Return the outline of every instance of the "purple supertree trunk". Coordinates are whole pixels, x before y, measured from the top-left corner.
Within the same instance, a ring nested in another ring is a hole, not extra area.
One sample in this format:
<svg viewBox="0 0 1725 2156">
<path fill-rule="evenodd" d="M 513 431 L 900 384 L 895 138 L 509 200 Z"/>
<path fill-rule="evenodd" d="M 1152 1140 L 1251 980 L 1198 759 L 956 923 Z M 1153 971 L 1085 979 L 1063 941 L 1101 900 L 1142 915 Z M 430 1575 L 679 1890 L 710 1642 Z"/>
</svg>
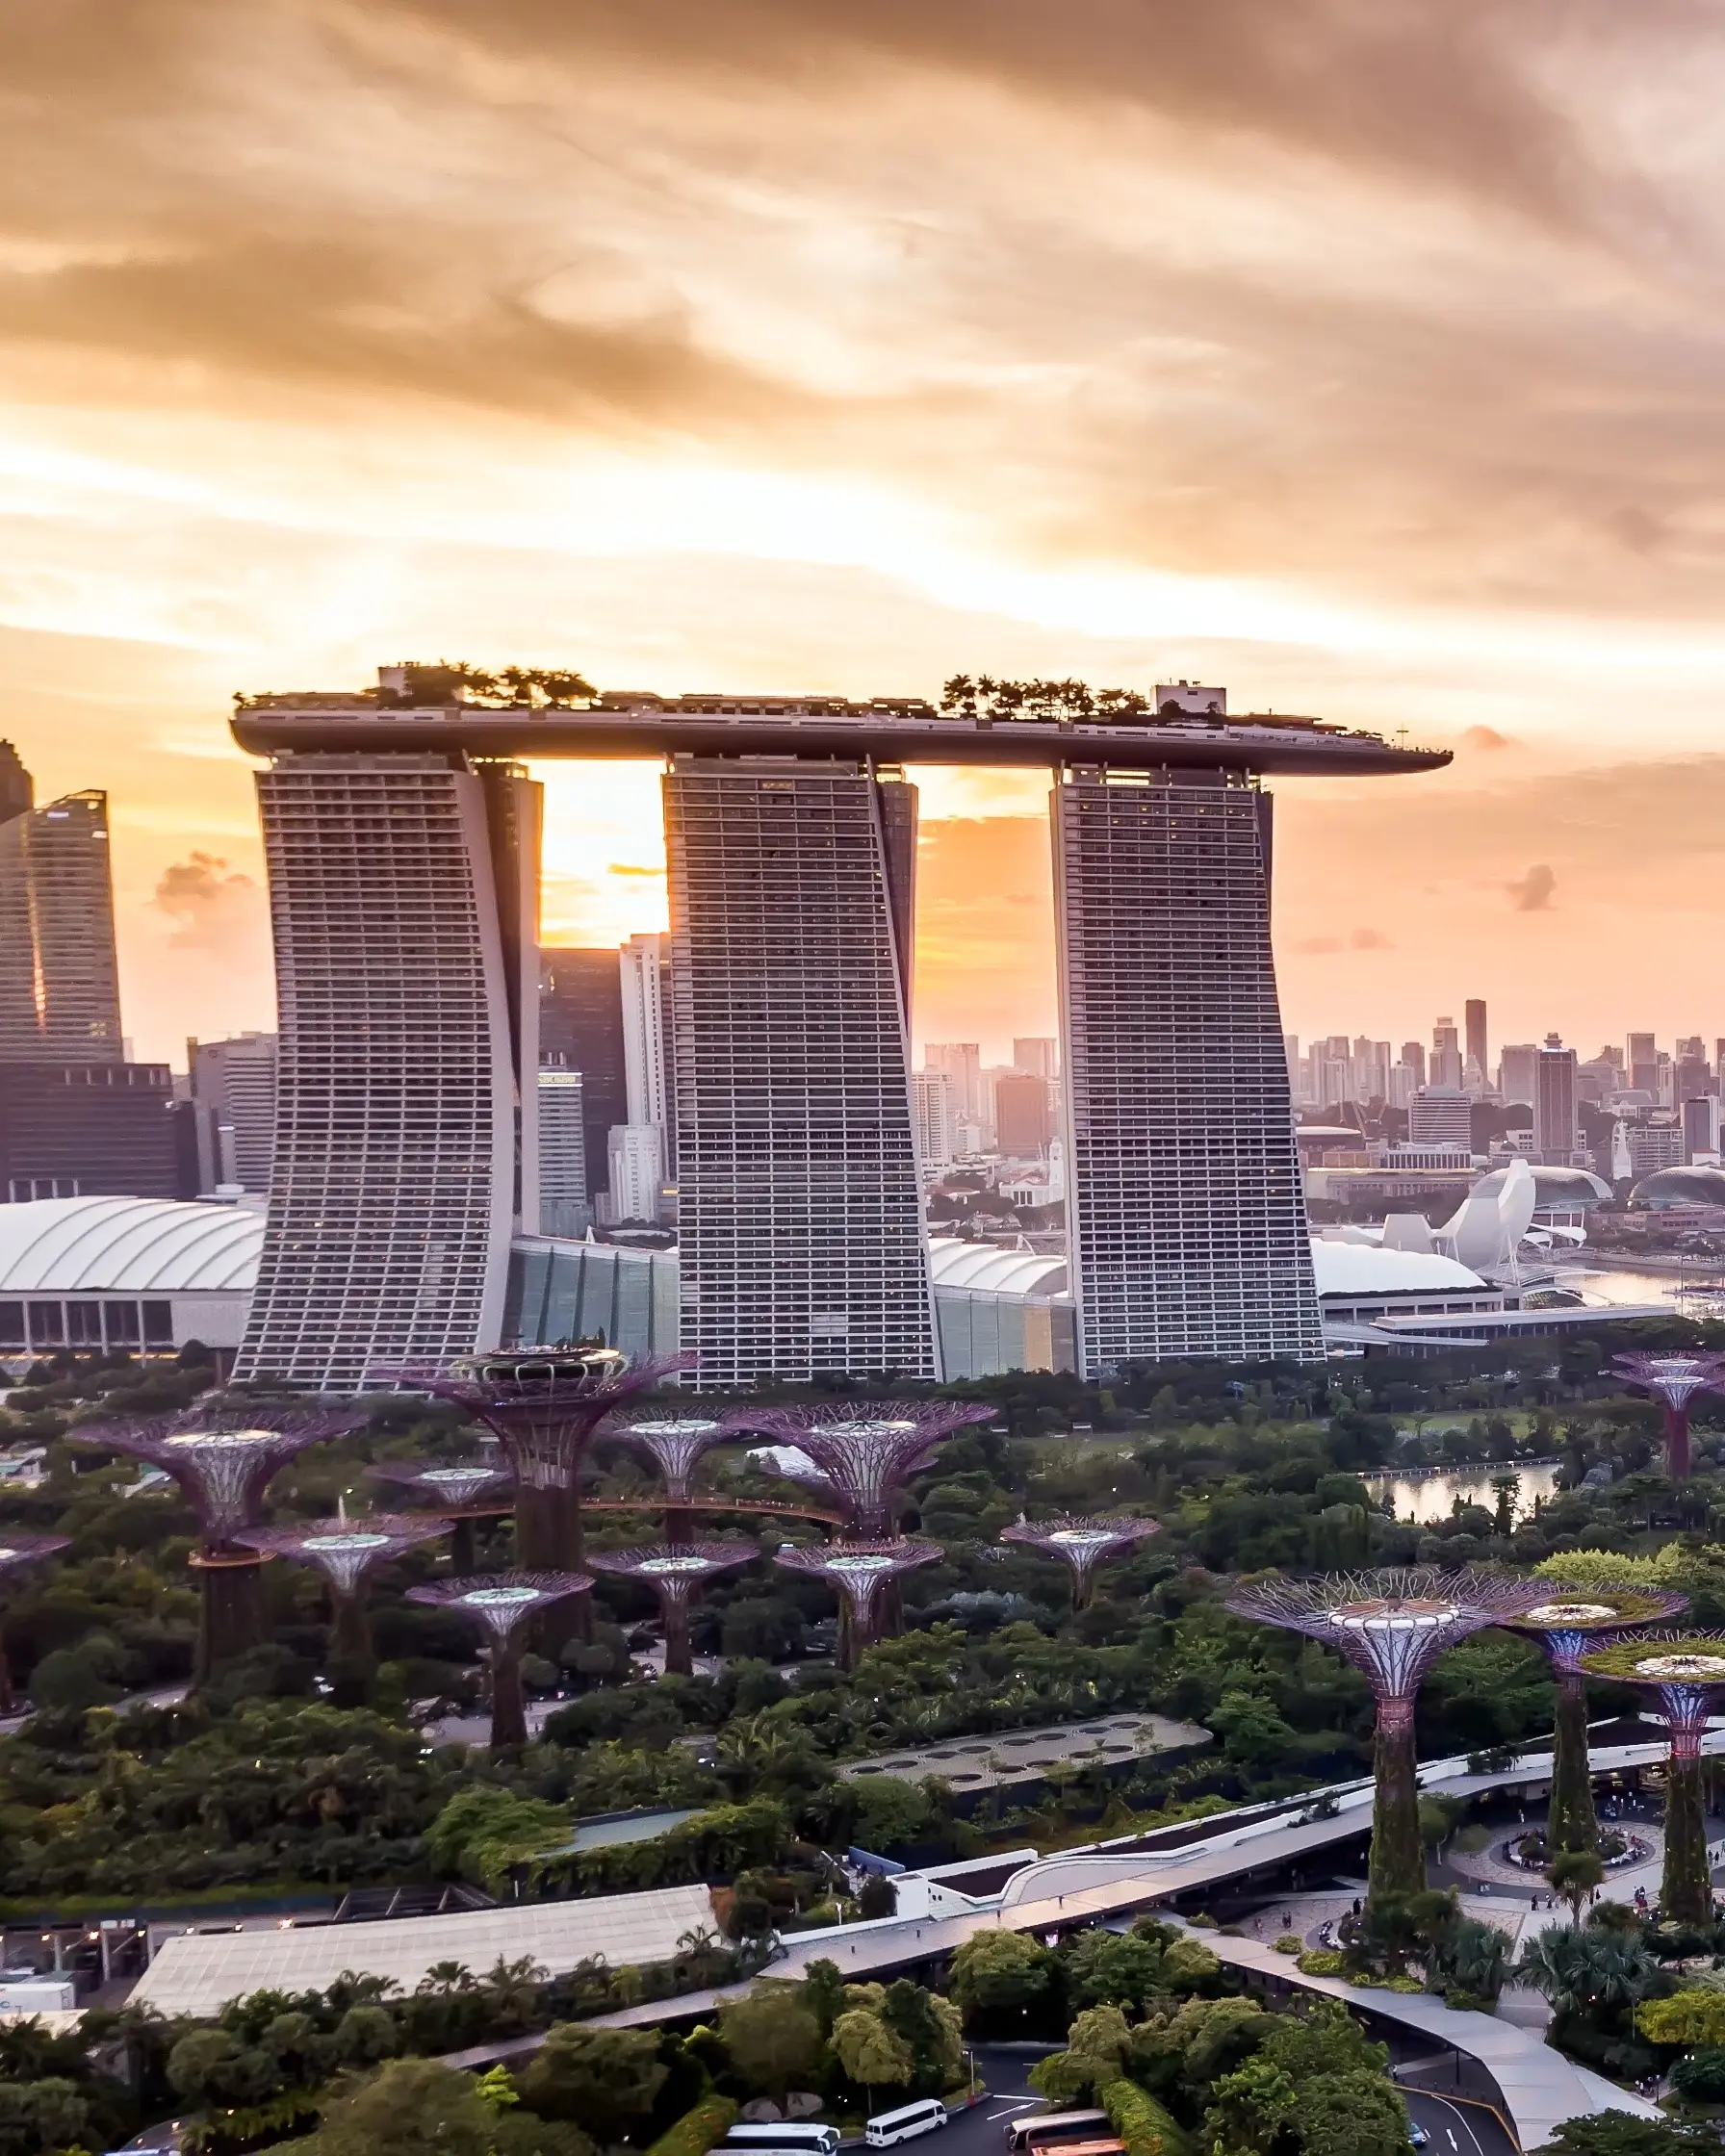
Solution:
<svg viewBox="0 0 1725 2156">
<path fill-rule="evenodd" d="M 755 1429 L 808 1455 L 832 1482 L 859 1535 L 890 1536 L 895 1521 L 897 1492 L 911 1472 L 928 1463 L 936 1447 L 965 1425 L 991 1419 L 995 1409 L 977 1403 L 915 1400 L 861 1401 L 844 1400 L 805 1408 L 772 1408 L 738 1410 Z"/>
<path fill-rule="evenodd" d="M 1033 1547 L 1067 1563 L 1073 1576 L 1073 1608 L 1084 1608 L 1092 1597 L 1095 1571 L 1160 1530 L 1155 1521 L 1069 1515 L 1032 1524 L 1022 1520 L 1001 1530 L 1001 1539 Z"/>
<path fill-rule="evenodd" d="M 520 1664 L 525 1628 L 556 1604 L 588 1594 L 595 1582 L 585 1574 L 511 1573 L 430 1583 L 410 1588 L 406 1599 L 420 1604 L 455 1610 L 489 1634 L 492 1700 L 491 1749 L 495 1752 L 518 1750 L 527 1743 L 528 1732 Z"/>
<path fill-rule="evenodd" d="M 773 1560 L 784 1568 L 827 1579 L 839 1596 L 844 1622 L 841 1626 L 840 1663 L 852 1667 L 858 1655 L 879 1635 L 878 1622 L 887 1587 L 905 1572 L 938 1560 L 944 1553 L 937 1544 L 894 1538 L 834 1542 L 822 1546 L 780 1548 Z"/>
<path fill-rule="evenodd" d="M 362 1582 L 377 1565 L 448 1532 L 450 1523 L 427 1514 L 412 1515 L 374 1515 L 352 1521 L 342 1518 L 242 1530 L 237 1540 L 261 1553 L 307 1564 L 322 1572 L 329 1582 L 332 1623 L 331 1654 L 347 1684 L 365 1685 L 374 1670 L 375 1658 L 361 1593 Z"/>
<path fill-rule="evenodd" d="M 635 1579 L 652 1589 L 659 1601 L 664 1623 L 667 1675 L 692 1675 L 693 1662 L 688 1611 L 694 1595 L 713 1577 L 753 1561 L 760 1554 L 752 1543 L 718 1542 L 676 1543 L 591 1553 L 588 1561 L 595 1572 L 618 1578 Z"/>
<path fill-rule="evenodd" d="M 1618 1355 L 1610 1368 L 1613 1375 L 1657 1397 L 1664 1407 L 1664 1456 L 1666 1476 L 1674 1482 L 1687 1481 L 1691 1475 L 1689 1403 L 1699 1392 L 1720 1390 L 1725 1367 L 1725 1353 L 1635 1353 Z"/>
<path fill-rule="evenodd" d="M 1585 1672 L 1650 1691 L 1659 1698 L 1668 1728 L 1663 1857 L 1661 1900 L 1663 1919 L 1697 1926 L 1712 1920 L 1712 1904 L 1700 1753 L 1708 1720 L 1725 1695 L 1725 1632 L 1632 1632 L 1583 1657 Z"/>
</svg>

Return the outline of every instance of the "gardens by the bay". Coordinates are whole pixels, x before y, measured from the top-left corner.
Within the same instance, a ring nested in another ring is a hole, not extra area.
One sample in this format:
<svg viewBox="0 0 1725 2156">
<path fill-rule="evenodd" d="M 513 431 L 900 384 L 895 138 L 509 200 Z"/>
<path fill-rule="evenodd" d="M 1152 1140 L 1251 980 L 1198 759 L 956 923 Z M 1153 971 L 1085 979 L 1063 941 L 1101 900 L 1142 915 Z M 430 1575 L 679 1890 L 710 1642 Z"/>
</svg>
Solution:
<svg viewBox="0 0 1725 2156">
<path fill-rule="evenodd" d="M 1672 1448 L 1660 1371 L 1610 1369 L 1606 1344 L 1517 1376 L 1453 1363 L 1330 1373 L 1183 1369 L 1135 1373 L 1106 1395 L 1039 1376 L 913 1399 L 903 1387 L 710 1401 L 603 1352 L 541 1354 L 399 1374 L 399 1389 L 335 1404 L 220 1395 L 207 1367 L 43 1366 L 11 1400 L 6 1437 L 43 1450 L 40 1480 L 5 1485 L 0 1625 L 20 1711 L 0 1744 L 0 1888 L 13 1923 L 90 1918 L 137 1897 L 200 1913 L 317 1890 L 456 1880 L 484 1894 L 582 1893 L 721 1881 L 722 1937 L 652 1985 L 708 1980 L 760 1939 L 866 1912 L 831 1860 L 853 1843 L 909 1861 L 1082 1843 L 1374 1772 L 1378 1795 L 1361 1912 L 1333 1948 L 1361 1983 L 1406 1982 L 1489 2001 L 1510 1967 L 1428 1861 L 1485 1834 L 1558 1912 L 1522 1944 L 1524 1974 L 1554 2000 L 1558 2040 L 1609 2073 L 1662 2061 L 1642 2018 L 1714 1944 L 1707 1867 L 1705 1723 L 1725 1690 L 1725 1402 L 1692 1387 L 1679 1404 L 1688 1457 Z M 857 1758 L 1132 1709 L 1201 1726 L 1210 1742 L 1165 1756 L 1084 1758 L 1031 1785 L 986 1775 L 980 1787 L 843 1771 Z M 1420 1758 L 1544 1752 L 1556 1735 L 1549 1815 L 1509 1827 L 1419 1789 Z M 1635 1717 L 1660 1757 L 1630 1817 L 1599 1817 L 1586 1758 L 1588 1720 Z M 1393 1463 L 1470 1475 L 1480 1495 L 1423 1527 L 1390 1517 L 1364 1477 Z M 580 1818 L 655 1809 L 681 1816 L 661 1835 L 559 1857 Z M 1639 1835 L 1663 1867 L 1645 1912 L 1613 1898 L 1615 1836 Z M 1556 1458 L 1556 1494 L 1522 1502 L 1518 1466 Z M 1070 1995 L 1055 1984 L 1043 2003 L 1054 2035 Z"/>
</svg>

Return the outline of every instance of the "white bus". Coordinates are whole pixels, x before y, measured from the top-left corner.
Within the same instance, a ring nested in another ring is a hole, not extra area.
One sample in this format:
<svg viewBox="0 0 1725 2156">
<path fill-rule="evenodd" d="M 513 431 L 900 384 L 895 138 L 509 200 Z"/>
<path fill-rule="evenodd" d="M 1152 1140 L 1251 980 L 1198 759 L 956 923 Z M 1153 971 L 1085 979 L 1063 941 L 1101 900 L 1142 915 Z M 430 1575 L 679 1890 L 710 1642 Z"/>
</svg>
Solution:
<svg viewBox="0 0 1725 2156">
<path fill-rule="evenodd" d="M 838 2128 L 830 2124 L 775 2122 L 734 2125 L 727 2135 L 721 2148 L 735 2151 L 806 2151 L 808 2156 L 835 2156 L 840 2139 Z"/>
<path fill-rule="evenodd" d="M 1007 2130 L 1009 2156 L 1029 2156 L 1040 2143 L 1090 2140 L 1093 2129 L 1109 2127 L 1108 2114 L 1100 2108 L 1055 2113 L 1041 2113 L 1020 2118 L 1011 2122 Z"/>
<path fill-rule="evenodd" d="M 865 2131 L 865 2141 L 869 2147 L 885 2147 L 948 2124 L 948 2115 L 943 2102 L 931 2098 L 910 2103 L 868 2120 Z"/>
</svg>

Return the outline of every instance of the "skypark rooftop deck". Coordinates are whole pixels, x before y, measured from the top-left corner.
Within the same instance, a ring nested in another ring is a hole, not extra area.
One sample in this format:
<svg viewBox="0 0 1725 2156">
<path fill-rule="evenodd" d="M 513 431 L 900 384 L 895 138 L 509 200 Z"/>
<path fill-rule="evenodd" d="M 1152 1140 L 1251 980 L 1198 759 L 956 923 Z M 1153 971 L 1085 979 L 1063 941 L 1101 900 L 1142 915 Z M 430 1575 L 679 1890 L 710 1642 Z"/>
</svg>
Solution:
<svg viewBox="0 0 1725 2156">
<path fill-rule="evenodd" d="M 1075 720 L 969 717 L 911 698 L 854 703 L 835 698 L 696 695 L 669 699 L 644 692 L 611 692 L 573 705 L 455 701 L 438 704 L 393 702 L 384 691 L 270 694 L 239 700 L 231 726 L 238 746 L 257 756 L 291 751 L 456 751 L 483 757 L 646 759 L 676 755 L 773 756 L 817 759 L 871 757 L 896 764 L 1221 768 L 1251 773 L 1389 774 L 1436 769 L 1452 761 L 1450 751 L 1407 747 L 1314 718 L 1271 714 Z"/>
</svg>

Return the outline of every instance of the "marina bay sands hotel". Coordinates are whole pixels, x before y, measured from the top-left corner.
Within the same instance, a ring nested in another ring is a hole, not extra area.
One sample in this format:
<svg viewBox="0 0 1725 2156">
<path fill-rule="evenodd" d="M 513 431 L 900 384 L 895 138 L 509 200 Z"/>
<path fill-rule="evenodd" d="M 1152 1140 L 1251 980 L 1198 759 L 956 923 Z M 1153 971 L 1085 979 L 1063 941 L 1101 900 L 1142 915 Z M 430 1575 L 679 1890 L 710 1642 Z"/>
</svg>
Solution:
<svg viewBox="0 0 1725 2156">
<path fill-rule="evenodd" d="M 499 1343 L 513 1236 L 537 1229 L 539 791 L 523 759 L 658 759 L 663 765 L 680 1221 L 681 1336 L 700 1388 L 888 1371 L 941 1377 L 912 1101 L 911 1008 L 917 798 L 905 765 L 1014 765 L 1049 771 L 1072 1292 L 1080 1371 L 1098 1378 L 1134 1360 L 1317 1358 L 1323 1351 L 1271 944 L 1272 806 L 1266 775 L 1413 773 L 1449 758 L 1311 719 L 1227 716 L 1221 691 L 1168 688 L 1136 712 L 999 717 L 902 700 L 607 694 L 563 706 L 480 700 L 432 670 L 383 668 L 375 690 L 243 698 L 232 732 L 256 756 L 281 1012 L 276 1151 L 260 1273 L 236 1377 L 352 1390 L 376 1367 L 455 1355 Z"/>
</svg>

